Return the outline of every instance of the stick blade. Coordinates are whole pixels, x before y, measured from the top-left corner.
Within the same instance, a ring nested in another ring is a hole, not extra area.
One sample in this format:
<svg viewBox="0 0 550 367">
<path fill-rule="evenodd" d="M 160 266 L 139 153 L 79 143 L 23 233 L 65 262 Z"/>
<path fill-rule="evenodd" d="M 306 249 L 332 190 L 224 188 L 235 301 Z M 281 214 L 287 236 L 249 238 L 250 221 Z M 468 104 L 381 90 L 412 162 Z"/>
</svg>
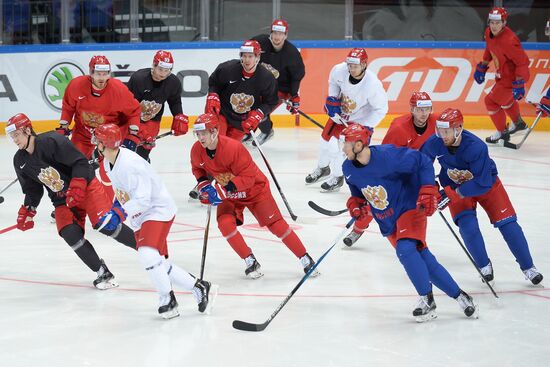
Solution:
<svg viewBox="0 0 550 367">
<path fill-rule="evenodd" d="M 266 322 L 262 324 L 258 324 L 250 323 L 238 320 L 234 320 L 232 324 L 233 328 L 244 331 L 257 332 L 262 331 L 267 327 L 268 323 L 269 322 Z"/>
<path fill-rule="evenodd" d="M 504 141 L 504 147 L 510 148 L 513 149 L 517 149 L 519 148 L 519 144 L 515 144 L 508 141 Z"/>
<path fill-rule="evenodd" d="M 348 211 L 347 209 L 341 210 L 329 210 L 321 207 L 314 202 L 312 201 L 308 201 L 308 206 L 309 204 L 310 208 L 324 215 L 331 216 L 337 216 L 343 213 Z"/>
</svg>

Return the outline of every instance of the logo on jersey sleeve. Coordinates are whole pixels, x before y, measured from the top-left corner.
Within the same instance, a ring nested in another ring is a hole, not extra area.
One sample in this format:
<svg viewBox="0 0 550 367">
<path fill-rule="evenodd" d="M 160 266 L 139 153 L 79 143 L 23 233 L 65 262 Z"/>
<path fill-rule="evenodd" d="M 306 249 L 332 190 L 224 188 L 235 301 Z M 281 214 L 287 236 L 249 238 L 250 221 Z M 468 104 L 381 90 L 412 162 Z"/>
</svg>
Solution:
<svg viewBox="0 0 550 367">
<path fill-rule="evenodd" d="M 379 186 L 368 186 L 362 189 L 362 193 L 370 204 L 375 208 L 379 210 L 383 210 L 387 208 L 389 204 L 387 197 L 387 192 L 383 186 L 377 185 Z"/>
<path fill-rule="evenodd" d="M 38 176 L 38 179 L 52 191 L 57 193 L 63 190 L 64 182 L 61 178 L 59 172 L 54 168 L 50 166 L 46 168 L 42 168 Z"/>
<path fill-rule="evenodd" d="M 243 93 L 233 93 L 230 98 L 230 102 L 234 111 L 237 113 L 241 114 L 249 112 L 254 103 L 254 96 Z"/>
<path fill-rule="evenodd" d="M 105 122 L 105 120 L 104 116 L 98 113 L 94 112 L 88 112 L 82 111 L 81 116 L 82 120 L 85 125 L 92 128 L 95 128 Z"/>
<path fill-rule="evenodd" d="M 357 103 L 347 96 L 343 95 L 341 99 L 341 108 L 343 113 L 347 115 L 350 115 L 357 107 Z"/>
<path fill-rule="evenodd" d="M 466 170 L 460 170 L 456 168 L 452 169 L 447 169 L 447 174 L 450 179 L 455 183 L 458 185 L 470 180 L 474 177 L 472 173 L 470 171 Z"/>
<path fill-rule="evenodd" d="M 221 184 L 223 186 L 227 185 L 231 179 L 232 179 L 236 176 L 229 172 L 224 172 L 226 173 L 221 173 L 215 176 L 214 177 L 217 183 Z"/>
<path fill-rule="evenodd" d="M 115 189 L 115 196 L 118 201 L 122 204 L 124 204 L 130 200 L 129 194 L 125 191 L 119 189 Z"/>
<path fill-rule="evenodd" d="M 276 80 L 277 79 L 280 75 L 279 71 L 276 69 L 271 65 L 267 63 L 263 62 L 260 64 L 266 68 L 266 69 L 272 73 Z"/>
<path fill-rule="evenodd" d="M 158 114 L 162 107 L 162 104 L 157 103 L 156 101 L 143 100 L 140 102 L 141 112 L 141 120 L 145 122 L 146 121 L 148 121 L 154 117 Z"/>
</svg>

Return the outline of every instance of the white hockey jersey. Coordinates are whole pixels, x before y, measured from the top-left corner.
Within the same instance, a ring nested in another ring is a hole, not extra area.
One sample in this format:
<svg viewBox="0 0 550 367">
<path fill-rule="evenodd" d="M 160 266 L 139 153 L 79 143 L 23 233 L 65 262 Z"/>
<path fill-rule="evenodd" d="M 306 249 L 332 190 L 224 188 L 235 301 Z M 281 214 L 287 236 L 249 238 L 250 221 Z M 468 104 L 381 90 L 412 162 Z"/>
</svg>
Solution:
<svg viewBox="0 0 550 367">
<path fill-rule="evenodd" d="M 128 219 L 133 230 L 139 230 L 142 223 L 148 220 L 167 221 L 172 219 L 178 210 L 175 203 L 165 186 L 149 163 L 147 162 L 136 153 L 125 148 L 121 148 L 117 158 L 113 167 L 111 168 L 110 163 L 105 158 L 103 162 L 105 170 L 112 183 L 115 195 L 128 215 Z"/>
<path fill-rule="evenodd" d="M 374 73 L 367 69 L 364 76 L 360 82 L 356 84 L 352 84 L 349 80 L 350 75 L 346 63 L 344 62 L 334 66 L 330 72 L 329 81 L 328 95 L 340 98 L 342 113 L 341 117 L 346 121 L 352 121 L 365 126 L 375 127 L 385 116 L 388 111 L 388 101 L 386 93 L 381 82 Z"/>
</svg>

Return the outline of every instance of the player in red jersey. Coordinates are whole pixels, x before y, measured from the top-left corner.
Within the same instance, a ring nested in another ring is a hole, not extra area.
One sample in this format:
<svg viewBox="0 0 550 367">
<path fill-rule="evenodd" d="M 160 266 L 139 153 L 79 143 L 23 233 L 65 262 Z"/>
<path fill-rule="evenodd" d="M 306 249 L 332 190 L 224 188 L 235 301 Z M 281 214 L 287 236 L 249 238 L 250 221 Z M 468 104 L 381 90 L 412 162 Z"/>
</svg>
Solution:
<svg viewBox="0 0 550 367">
<path fill-rule="evenodd" d="M 191 159 L 192 171 L 198 182 L 198 188 L 201 195 L 201 202 L 217 206 L 217 220 L 219 230 L 234 250 L 246 263 L 245 275 L 254 279 L 261 277 L 260 265 L 236 227 L 244 223 L 243 211 L 247 207 L 262 227 L 266 226 L 268 230 L 277 236 L 299 259 L 306 273 L 315 263 L 296 234 L 284 219 L 271 193 L 268 180 L 255 164 L 249 152 L 239 141 L 220 134 L 218 118 L 215 114 L 203 114 L 198 117 L 193 128 L 197 138 L 191 150 Z M 312 276 L 318 275 L 317 271 L 313 271 Z M 208 180 L 209 176 L 214 178 L 213 182 Z"/>
<path fill-rule="evenodd" d="M 488 112 L 497 130 L 494 134 L 486 138 L 487 143 L 495 144 L 500 140 L 509 140 L 510 135 L 527 128 L 527 126 L 520 116 L 520 110 L 517 101 L 522 99 L 525 94 L 525 84 L 529 79 L 529 60 L 517 36 L 506 25 L 508 14 L 504 8 L 496 7 L 491 10 L 488 17 L 488 26 L 485 31 L 484 37 L 486 42 L 486 47 L 482 61 L 478 63 L 474 75 L 474 80 L 481 85 L 485 80 L 485 75 L 489 67 L 489 63 L 493 60 L 495 67 L 495 77 L 496 83 L 489 93 L 485 98 L 485 103 Z M 506 114 L 513 120 L 506 127 Z"/>
</svg>

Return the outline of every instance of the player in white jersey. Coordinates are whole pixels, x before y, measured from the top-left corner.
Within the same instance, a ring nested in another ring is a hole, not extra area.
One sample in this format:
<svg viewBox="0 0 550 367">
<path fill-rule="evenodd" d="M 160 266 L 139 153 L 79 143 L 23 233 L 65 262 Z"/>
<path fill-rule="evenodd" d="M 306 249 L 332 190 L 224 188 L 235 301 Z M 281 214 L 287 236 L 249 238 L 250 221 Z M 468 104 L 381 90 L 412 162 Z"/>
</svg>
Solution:
<svg viewBox="0 0 550 367">
<path fill-rule="evenodd" d="M 166 319 L 178 316 L 177 304 L 172 287 L 172 283 L 192 293 L 198 304 L 198 311 L 203 312 L 212 306 L 213 299 L 209 299 L 210 294 L 215 294 L 212 284 L 203 280 L 197 279 L 187 272 L 166 260 L 168 256 L 167 237 L 177 211 L 174 201 L 164 185 L 150 164 L 133 151 L 119 147 L 122 139 L 119 127 L 113 124 L 103 124 L 95 129 L 93 140 L 100 154 L 104 156 L 103 164 L 106 172 L 112 183 L 116 198 L 112 208 L 109 212 L 100 218 L 100 228 L 114 226 L 129 217 L 130 225 L 135 232 L 139 259 L 147 272 L 159 295 L 159 314 Z"/>
<path fill-rule="evenodd" d="M 348 54 L 345 62 L 335 65 L 330 72 L 328 88 L 328 96 L 326 100 L 325 108 L 329 117 L 321 135 L 319 160 L 317 168 L 305 178 L 306 184 L 312 184 L 327 176 L 326 182 L 321 185 L 322 192 L 328 192 L 337 191 L 343 184 L 342 164 L 345 158 L 338 146 L 338 141 L 341 131 L 347 126 L 348 122 L 354 122 L 372 129 L 383 119 L 388 110 L 388 103 L 387 96 L 382 84 L 376 75 L 367 68 L 368 56 L 364 48 L 354 48 Z"/>
</svg>

